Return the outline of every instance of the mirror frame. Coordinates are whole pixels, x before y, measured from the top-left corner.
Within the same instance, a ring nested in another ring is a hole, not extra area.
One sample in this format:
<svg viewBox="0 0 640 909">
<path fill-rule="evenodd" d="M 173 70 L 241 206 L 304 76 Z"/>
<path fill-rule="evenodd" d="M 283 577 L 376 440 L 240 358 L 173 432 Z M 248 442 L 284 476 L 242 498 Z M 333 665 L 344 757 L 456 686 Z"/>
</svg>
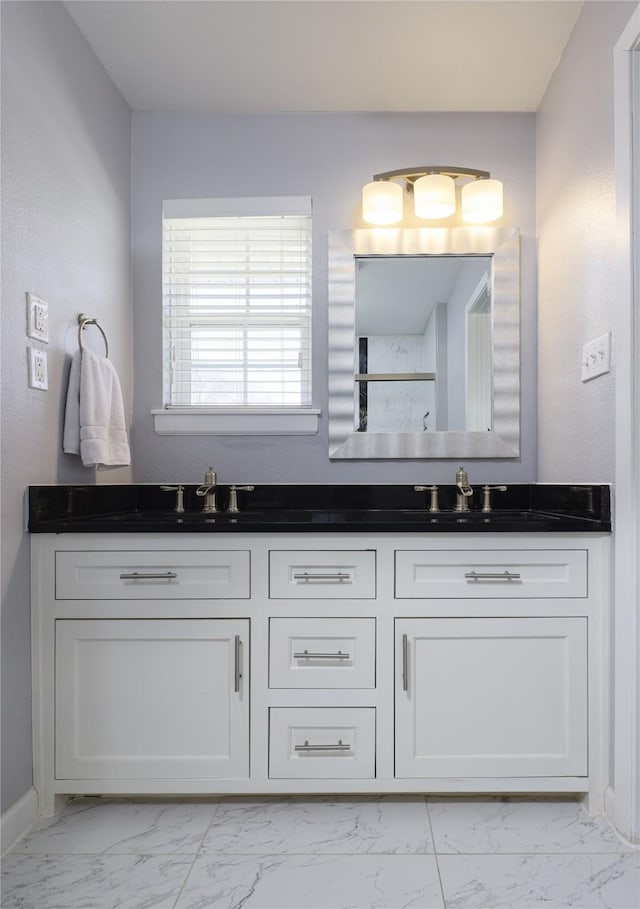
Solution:
<svg viewBox="0 0 640 909">
<path fill-rule="evenodd" d="M 468 228 L 365 229 L 329 231 L 328 319 L 329 459 L 518 458 L 520 451 L 520 242 L 517 228 Z M 354 426 L 355 286 L 356 256 L 492 255 L 493 432 L 438 431 L 409 433 L 355 432 Z"/>
</svg>

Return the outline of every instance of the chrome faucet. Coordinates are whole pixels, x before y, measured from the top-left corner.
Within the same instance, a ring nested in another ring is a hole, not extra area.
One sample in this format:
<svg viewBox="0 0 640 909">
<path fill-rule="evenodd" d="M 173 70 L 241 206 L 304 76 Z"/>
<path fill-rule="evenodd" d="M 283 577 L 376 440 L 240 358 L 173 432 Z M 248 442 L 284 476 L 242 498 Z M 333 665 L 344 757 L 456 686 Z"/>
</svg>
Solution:
<svg viewBox="0 0 640 909">
<path fill-rule="evenodd" d="M 200 497 L 204 497 L 203 512 L 208 513 L 214 513 L 218 511 L 216 500 L 217 480 L 216 472 L 209 466 L 205 473 L 204 485 L 199 486 L 196 490 L 196 495 Z"/>
<path fill-rule="evenodd" d="M 473 490 L 469 485 L 468 476 L 463 467 L 460 467 L 456 473 L 456 501 L 455 512 L 465 512 L 469 511 L 469 504 L 468 500 L 473 494 Z"/>
</svg>

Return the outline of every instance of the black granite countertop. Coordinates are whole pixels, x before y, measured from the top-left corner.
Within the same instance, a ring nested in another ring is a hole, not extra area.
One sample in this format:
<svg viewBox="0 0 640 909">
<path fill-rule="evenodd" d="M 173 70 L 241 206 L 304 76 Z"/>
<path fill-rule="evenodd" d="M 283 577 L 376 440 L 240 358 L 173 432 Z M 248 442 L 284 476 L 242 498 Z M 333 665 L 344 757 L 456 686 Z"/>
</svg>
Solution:
<svg viewBox="0 0 640 909">
<path fill-rule="evenodd" d="M 238 491 L 240 513 L 228 513 L 229 486 L 218 486 L 217 495 L 220 512 L 206 515 L 202 510 L 203 499 L 196 496 L 197 485 L 184 484 L 184 513 L 175 513 L 176 492 L 163 491 L 159 484 L 131 485 L 72 485 L 30 486 L 28 492 L 28 528 L 31 533 L 124 532 L 128 533 L 221 532 L 241 533 L 354 532 L 414 532 L 607 532 L 611 531 L 610 494 L 608 485 L 573 485 L 511 484 L 505 492 L 492 492 L 492 512 L 482 513 L 482 484 L 475 485 L 469 513 L 455 513 L 455 485 L 439 486 L 440 512 L 428 512 L 428 493 L 415 491 L 413 485 L 256 485 L 253 491 Z"/>
</svg>

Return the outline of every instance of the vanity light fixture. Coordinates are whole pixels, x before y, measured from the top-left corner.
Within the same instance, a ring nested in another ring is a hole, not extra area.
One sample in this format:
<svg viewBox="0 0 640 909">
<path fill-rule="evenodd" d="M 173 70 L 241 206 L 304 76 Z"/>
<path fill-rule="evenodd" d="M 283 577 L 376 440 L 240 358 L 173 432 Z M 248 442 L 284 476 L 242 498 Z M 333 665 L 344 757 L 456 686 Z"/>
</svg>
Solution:
<svg viewBox="0 0 640 909">
<path fill-rule="evenodd" d="M 424 166 L 386 172 L 374 175 L 373 181 L 363 187 L 363 217 L 366 222 L 376 225 L 391 225 L 401 220 L 403 211 L 403 186 L 397 179 L 404 181 L 407 191 L 413 194 L 415 212 L 418 217 L 431 220 L 446 218 L 456 212 L 456 179 L 461 181 L 462 220 L 475 224 L 491 223 L 501 217 L 503 212 L 503 187 L 500 181 L 492 179 L 488 171 L 446 166 Z"/>
</svg>

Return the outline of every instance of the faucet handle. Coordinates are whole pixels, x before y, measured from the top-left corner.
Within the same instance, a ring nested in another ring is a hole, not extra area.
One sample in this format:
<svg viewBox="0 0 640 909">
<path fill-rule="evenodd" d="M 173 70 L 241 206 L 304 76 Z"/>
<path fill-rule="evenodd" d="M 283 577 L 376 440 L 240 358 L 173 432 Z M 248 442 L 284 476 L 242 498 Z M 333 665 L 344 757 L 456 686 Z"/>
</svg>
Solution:
<svg viewBox="0 0 640 909">
<path fill-rule="evenodd" d="M 439 512 L 438 489 L 438 485 L 425 486 L 419 485 L 414 486 L 414 491 L 419 492 L 431 492 L 430 501 L 429 512 L 434 513 Z"/>
<path fill-rule="evenodd" d="M 179 485 L 171 486 L 167 485 L 163 485 L 159 487 L 161 491 L 174 491 L 177 493 L 176 498 L 176 504 L 174 510 L 178 513 L 182 513 L 185 511 L 184 504 L 184 485 Z"/>
<path fill-rule="evenodd" d="M 246 491 L 250 492 L 255 490 L 253 485 L 248 485 L 240 486 L 232 483 L 229 490 L 229 499 L 228 512 L 235 513 L 239 512 L 237 493 L 239 491 Z"/>
<path fill-rule="evenodd" d="M 491 486 L 486 484 L 482 486 L 483 496 L 483 505 L 481 509 L 483 513 L 488 513 L 492 511 L 491 500 L 491 491 L 500 491 L 502 492 L 507 491 L 507 486 L 503 485 L 497 485 Z"/>
</svg>

